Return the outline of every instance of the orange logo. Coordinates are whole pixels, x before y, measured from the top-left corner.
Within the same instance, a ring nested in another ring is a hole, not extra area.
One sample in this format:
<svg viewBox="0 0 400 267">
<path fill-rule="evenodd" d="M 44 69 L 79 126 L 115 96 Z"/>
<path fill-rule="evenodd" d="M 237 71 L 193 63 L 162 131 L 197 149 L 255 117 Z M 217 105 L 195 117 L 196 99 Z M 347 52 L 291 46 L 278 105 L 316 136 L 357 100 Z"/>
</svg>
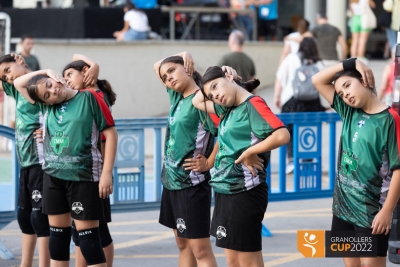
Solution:
<svg viewBox="0 0 400 267">
<path fill-rule="evenodd" d="M 307 258 L 323 258 L 325 255 L 325 231 L 323 230 L 301 230 L 297 231 L 297 249 Z"/>
</svg>

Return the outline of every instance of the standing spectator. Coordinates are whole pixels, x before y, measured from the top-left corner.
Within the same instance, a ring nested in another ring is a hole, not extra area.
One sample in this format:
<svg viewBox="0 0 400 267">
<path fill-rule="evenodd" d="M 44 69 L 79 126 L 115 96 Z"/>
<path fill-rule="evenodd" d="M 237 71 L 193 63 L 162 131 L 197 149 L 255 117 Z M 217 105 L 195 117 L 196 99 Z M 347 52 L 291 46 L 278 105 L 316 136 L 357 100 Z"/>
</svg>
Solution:
<svg viewBox="0 0 400 267">
<path fill-rule="evenodd" d="M 365 9 L 370 7 L 375 9 L 375 3 L 371 0 L 350 0 L 350 10 L 352 15 L 350 28 L 352 35 L 351 53 L 351 57 L 356 57 L 362 61 L 365 56 L 366 45 L 368 40 L 369 34 L 372 29 L 364 28 L 362 24 L 362 16 Z"/>
<path fill-rule="evenodd" d="M 393 99 L 393 91 L 394 81 L 395 75 L 394 77 L 395 61 L 395 52 L 396 48 L 395 46 L 392 48 L 391 59 L 387 65 L 385 67 L 383 71 L 381 85 L 378 92 L 378 99 L 390 106 L 391 106 Z"/>
<path fill-rule="evenodd" d="M 312 32 L 313 36 L 317 39 L 317 43 L 321 58 L 323 63 L 325 67 L 328 67 L 338 63 L 339 59 L 338 54 L 336 47 L 337 42 L 341 47 L 342 52 L 341 55 L 341 59 L 344 60 L 347 58 L 347 47 L 346 42 L 339 29 L 333 26 L 328 23 L 328 19 L 324 11 L 321 11 L 317 14 L 316 21 L 318 25 L 313 28 Z"/>
<path fill-rule="evenodd" d="M 131 0 L 131 1 L 137 8 L 144 9 L 156 8 L 157 6 L 157 0 Z"/>
<path fill-rule="evenodd" d="M 236 70 L 239 76 L 241 76 L 244 81 L 250 80 L 254 78 L 256 72 L 254 63 L 252 59 L 247 55 L 243 52 L 244 36 L 242 32 L 238 30 L 233 30 L 229 37 L 228 44 L 231 53 L 224 55 L 217 66 L 229 66 Z"/>
<path fill-rule="evenodd" d="M 40 69 L 40 66 L 37 57 L 31 54 L 31 51 L 33 47 L 34 43 L 33 37 L 30 35 L 25 35 L 21 37 L 21 42 L 22 50 L 20 54 L 24 58 L 25 62 L 32 71 L 36 71 Z"/>
<path fill-rule="evenodd" d="M 277 29 L 278 9 L 278 5 L 277 0 L 254 0 L 254 5 L 258 7 L 258 30 L 259 40 L 261 41 L 265 40 L 267 36 L 271 36 L 270 37 L 272 41 L 277 41 Z"/>
<path fill-rule="evenodd" d="M 393 34 L 396 34 L 399 29 L 400 21 L 400 0 L 393 0 L 392 17 L 391 27 L 390 27 L 395 33 Z M 391 49 L 393 48 L 392 46 Z"/>
<path fill-rule="evenodd" d="M 143 40 L 147 39 L 149 26 L 148 25 L 148 20 L 147 16 L 144 12 L 137 9 L 135 5 L 128 0 L 124 8 L 125 15 L 124 16 L 124 28 L 120 31 L 114 32 L 114 37 L 119 41 L 124 41 Z"/>
<path fill-rule="evenodd" d="M 236 18 L 240 26 L 244 31 L 245 35 L 248 40 L 252 39 L 253 25 L 253 23 L 252 18 L 250 14 L 239 14 L 233 13 L 233 15 L 237 17 Z M 231 8 L 238 10 L 243 10 L 250 7 L 253 3 L 255 1 L 251 0 L 230 0 L 230 4 Z"/>
</svg>

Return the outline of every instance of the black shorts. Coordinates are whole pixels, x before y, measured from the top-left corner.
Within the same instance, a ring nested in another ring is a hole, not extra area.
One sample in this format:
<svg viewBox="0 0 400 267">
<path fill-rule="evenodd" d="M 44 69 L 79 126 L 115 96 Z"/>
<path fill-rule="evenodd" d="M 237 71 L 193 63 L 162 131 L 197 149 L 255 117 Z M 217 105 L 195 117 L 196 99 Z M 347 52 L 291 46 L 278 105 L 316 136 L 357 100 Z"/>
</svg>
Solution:
<svg viewBox="0 0 400 267">
<path fill-rule="evenodd" d="M 245 252 L 254 252 L 262 250 L 262 223 L 268 202 L 268 187 L 266 183 L 262 183 L 251 190 L 240 193 L 231 195 L 215 193 L 215 206 L 212 221 L 210 234 L 216 238 L 216 246 L 228 249 Z"/>
<path fill-rule="evenodd" d="M 43 213 L 50 215 L 57 215 L 71 212 L 71 218 L 79 220 L 100 220 L 103 216 L 103 201 L 99 196 L 98 182 L 77 182 L 64 180 L 53 177 L 45 173 L 44 176 L 43 192 L 44 190 L 43 207 Z"/>
<path fill-rule="evenodd" d="M 19 190 L 18 199 L 18 206 L 25 209 L 30 209 L 34 208 L 38 209 L 42 207 L 43 187 L 43 177 L 44 173 L 42 169 L 41 165 L 34 165 L 29 167 L 21 169 L 20 172 Z"/>
<path fill-rule="evenodd" d="M 371 233 L 372 233 L 372 229 L 370 228 L 365 228 L 354 225 L 337 217 L 337 216 L 333 215 L 332 221 L 331 232 L 333 233 L 341 231 L 351 231 L 355 230 L 360 231 L 365 231 Z M 375 235 L 377 244 L 377 256 L 380 257 L 386 257 L 387 255 L 388 248 L 389 244 L 389 240 L 390 232 L 388 235 L 382 234 Z"/>
<path fill-rule="evenodd" d="M 204 181 L 197 185 L 183 190 L 170 190 L 163 188 L 160 212 L 159 223 L 165 226 L 173 229 L 177 229 L 177 233 L 179 237 L 192 239 L 209 237 L 210 223 L 211 193 L 211 188 L 207 181 Z"/>
<path fill-rule="evenodd" d="M 258 20 L 258 35 L 261 36 L 276 36 L 277 32 L 277 20 L 260 20 L 262 19 Z"/>
</svg>

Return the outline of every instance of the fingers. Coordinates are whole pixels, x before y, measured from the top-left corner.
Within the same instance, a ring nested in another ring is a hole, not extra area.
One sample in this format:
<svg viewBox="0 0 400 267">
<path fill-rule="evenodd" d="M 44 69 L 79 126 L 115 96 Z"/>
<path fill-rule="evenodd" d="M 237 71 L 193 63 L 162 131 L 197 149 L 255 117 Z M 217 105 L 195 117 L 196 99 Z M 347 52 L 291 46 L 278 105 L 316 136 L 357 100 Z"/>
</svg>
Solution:
<svg viewBox="0 0 400 267">
<path fill-rule="evenodd" d="M 255 170 L 252 166 L 247 166 L 250 171 L 251 172 L 253 177 L 256 177 L 257 175 L 256 171 Z"/>
<path fill-rule="evenodd" d="M 111 193 L 112 195 L 113 190 L 113 186 L 111 185 L 107 186 L 99 186 L 99 197 L 103 199 L 108 198 Z"/>
</svg>

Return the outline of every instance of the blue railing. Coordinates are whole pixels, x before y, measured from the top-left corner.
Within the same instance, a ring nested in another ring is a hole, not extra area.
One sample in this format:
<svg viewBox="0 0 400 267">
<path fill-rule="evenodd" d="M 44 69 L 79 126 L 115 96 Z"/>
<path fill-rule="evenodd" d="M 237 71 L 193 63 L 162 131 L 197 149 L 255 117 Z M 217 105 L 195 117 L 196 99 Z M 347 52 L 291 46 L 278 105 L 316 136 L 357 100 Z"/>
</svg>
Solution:
<svg viewBox="0 0 400 267">
<path fill-rule="evenodd" d="M 279 118 L 286 124 L 293 124 L 294 173 L 287 176 L 285 172 L 286 164 L 286 145 L 271 153 L 277 164 L 272 160 L 268 167 L 269 201 L 277 201 L 326 197 L 332 196 L 335 177 L 336 163 L 336 125 L 340 118 L 336 113 L 314 112 L 316 113 L 298 113 L 278 114 Z M 156 209 L 160 207 L 161 193 L 161 173 L 164 130 L 167 124 L 167 118 L 137 118 L 133 119 L 115 119 L 119 139 L 114 171 L 114 193 L 111 198 L 113 212 L 122 212 L 146 209 Z M 17 208 L 15 199 L 15 207 L 14 211 L 0 212 L 0 223 L 6 224 L 15 218 Z M 0 126 L 0 136 L 14 140 L 14 130 L 7 127 Z M 16 181 L 17 167 L 14 147 L 12 151 L 13 165 L 13 180 Z M 323 175 L 323 164 L 327 165 L 328 177 Z M 327 148 L 328 160 L 323 159 L 323 151 Z M 323 140 L 329 142 L 326 148 L 322 144 Z M 17 196 L 17 183 L 15 183 L 15 197 Z M 328 134 L 323 133 L 325 129 L 328 125 Z M 153 147 L 153 151 L 149 151 L 149 147 Z M 323 178 L 328 178 L 325 182 Z"/>
</svg>

